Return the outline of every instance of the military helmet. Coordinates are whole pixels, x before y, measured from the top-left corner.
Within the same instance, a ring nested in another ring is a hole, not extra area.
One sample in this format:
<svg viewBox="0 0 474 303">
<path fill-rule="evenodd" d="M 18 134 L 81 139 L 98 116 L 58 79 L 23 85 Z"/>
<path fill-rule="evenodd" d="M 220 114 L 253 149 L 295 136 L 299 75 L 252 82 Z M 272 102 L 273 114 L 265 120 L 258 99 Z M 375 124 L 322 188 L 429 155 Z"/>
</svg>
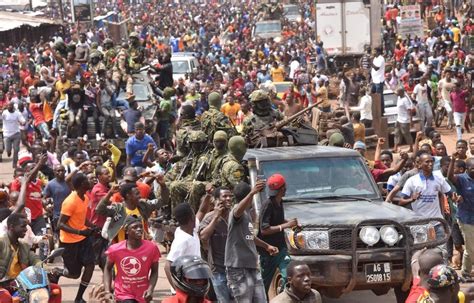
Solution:
<svg viewBox="0 0 474 303">
<path fill-rule="evenodd" d="M 220 110 L 222 98 L 220 94 L 221 93 L 215 92 L 211 92 L 208 97 L 208 102 L 210 106 L 218 108 Z"/>
<path fill-rule="evenodd" d="M 98 51 L 93 51 L 90 55 L 90 59 L 96 58 L 100 58 L 101 57 L 101 53 Z"/>
<path fill-rule="evenodd" d="M 245 140 L 242 136 L 234 136 L 229 139 L 228 146 L 229 151 L 237 160 L 241 161 L 243 158 L 247 150 L 247 146 Z"/>
<path fill-rule="evenodd" d="M 109 44 L 113 44 L 113 40 L 109 38 L 106 38 L 103 42 L 104 45 Z"/>
<path fill-rule="evenodd" d="M 219 130 L 215 132 L 213 138 L 214 141 L 224 140 L 227 141 L 228 139 L 227 133 L 225 131 Z"/>
<path fill-rule="evenodd" d="M 137 32 L 132 32 L 131 34 L 130 32 L 129 38 L 137 38 L 138 40 L 139 36 Z"/>
<path fill-rule="evenodd" d="M 163 95 L 164 99 L 170 99 L 175 93 L 175 92 L 174 88 L 170 87 L 166 87 L 163 91 Z"/>
<path fill-rule="evenodd" d="M 269 97 L 268 93 L 263 90 L 255 90 L 255 91 L 251 93 L 249 97 L 250 97 L 251 102 L 254 102 L 265 101 L 269 99 Z"/>
<path fill-rule="evenodd" d="M 189 140 L 188 138 L 189 143 L 193 143 L 206 142 L 208 139 L 206 134 L 202 131 L 192 131 L 189 136 Z"/>
</svg>

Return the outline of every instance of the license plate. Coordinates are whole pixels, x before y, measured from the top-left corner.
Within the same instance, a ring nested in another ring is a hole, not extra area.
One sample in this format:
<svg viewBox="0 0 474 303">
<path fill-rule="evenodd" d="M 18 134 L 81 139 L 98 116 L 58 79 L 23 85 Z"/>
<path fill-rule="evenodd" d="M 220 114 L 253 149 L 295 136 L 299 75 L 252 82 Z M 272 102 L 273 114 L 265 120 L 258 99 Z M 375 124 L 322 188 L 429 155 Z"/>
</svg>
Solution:
<svg viewBox="0 0 474 303">
<path fill-rule="evenodd" d="M 379 283 L 390 282 L 391 280 L 391 263 L 387 262 L 385 263 L 380 263 L 366 264 L 365 267 L 366 282 L 369 283 Z"/>
</svg>

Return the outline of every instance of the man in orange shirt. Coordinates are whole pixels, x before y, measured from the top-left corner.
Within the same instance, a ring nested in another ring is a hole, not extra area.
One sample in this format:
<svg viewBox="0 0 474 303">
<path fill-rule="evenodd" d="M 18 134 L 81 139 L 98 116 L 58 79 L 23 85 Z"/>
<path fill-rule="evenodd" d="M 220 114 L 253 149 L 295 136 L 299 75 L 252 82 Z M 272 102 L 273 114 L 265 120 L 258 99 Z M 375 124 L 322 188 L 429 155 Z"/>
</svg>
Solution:
<svg viewBox="0 0 474 303">
<path fill-rule="evenodd" d="M 146 183 L 142 182 L 138 182 L 139 178 L 137 170 L 133 167 L 128 167 L 124 170 L 123 175 L 123 183 L 136 183 L 137 188 L 140 194 L 140 198 L 148 200 L 151 193 L 151 186 Z M 114 194 L 110 200 L 115 203 L 123 202 L 125 200 L 124 199 L 120 193 L 121 192 L 118 192 Z"/>
<path fill-rule="evenodd" d="M 79 173 L 72 178 L 72 183 L 74 191 L 63 201 L 58 226 L 60 230 L 60 246 L 66 249 L 63 254 L 64 265 L 68 272 L 65 276 L 72 279 L 79 279 L 83 266 L 84 268 L 81 281 L 74 303 L 84 303 L 86 302 L 82 297 L 92 277 L 94 266 L 95 257 L 92 245 L 93 237 L 91 237 L 96 228 L 86 218 L 89 201 L 86 192 L 91 188 L 86 174 Z"/>
<path fill-rule="evenodd" d="M 221 111 L 224 115 L 228 117 L 232 123 L 232 125 L 236 125 L 237 121 L 237 113 L 239 112 L 240 108 L 240 104 L 235 102 L 234 96 L 229 94 L 227 97 L 227 102 L 222 105 L 221 107 Z"/>
</svg>

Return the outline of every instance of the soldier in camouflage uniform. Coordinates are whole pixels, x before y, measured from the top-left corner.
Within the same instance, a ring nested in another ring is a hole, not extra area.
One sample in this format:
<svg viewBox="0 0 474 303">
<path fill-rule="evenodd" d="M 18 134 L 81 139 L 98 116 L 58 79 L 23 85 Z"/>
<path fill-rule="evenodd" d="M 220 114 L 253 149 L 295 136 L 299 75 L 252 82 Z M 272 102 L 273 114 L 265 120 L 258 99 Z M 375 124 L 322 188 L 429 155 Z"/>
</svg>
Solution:
<svg viewBox="0 0 474 303">
<path fill-rule="evenodd" d="M 200 199 L 205 193 L 206 178 L 205 173 L 202 172 L 208 163 L 209 161 L 209 157 L 205 152 L 207 145 L 207 135 L 201 131 L 192 131 L 189 136 L 189 143 L 191 147 L 191 157 L 187 157 L 188 163 L 184 163 L 183 170 L 184 168 L 184 172 L 182 179 L 173 181 L 170 185 L 171 203 L 172 209 L 178 204 L 184 202 L 186 199 L 196 212 L 199 207 Z"/>
<path fill-rule="evenodd" d="M 97 74 L 99 70 L 104 70 L 106 69 L 105 65 L 101 60 L 101 58 L 102 54 L 98 51 L 97 50 L 90 53 L 88 66 L 87 68 L 89 72 Z"/>
<path fill-rule="evenodd" d="M 201 117 L 202 128 L 205 133 L 212 137 L 216 131 L 221 130 L 226 132 L 229 137 L 234 135 L 237 133 L 234 126 L 231 123 L 227 116 L 224 115 L 220 110 L 222 103 L 222 98 L 219 92 L 211 92 L 208 97 L 209 110 L 203 113 Z"/>
<path fill-rule="evenodd" d="M 114 59 L 116 58 L 117 54 L 116 49 L 115 51 L 114 45 L 112 39 L 108 38 L 107 38 L 104 40 L 103 47 L 105 51 L 104 54 L 104 59 L 105 65 L 107 69 L 112 69 L 114 65 Z"/>
<path fill-rule="evenodd" d="M 247 140 L 255 131 L 260 130 L 278 121 L 283 120 L 283 115 L 277 110 L 272 109 L 271 101 L 268 95 L 265 91 L 261 90 L 257 90 L 250 94 L 250 99 L 252 106 L 253 115 L 244 119 L 243 124 L 242 133 Z"/>
<path fill-rule="evenodd" d="M 112 68 L 113 73 L 112 78 L 116 84 L 120 86 L 122 82 L 125 82 L 130 81 L 131 84 L 133 84 L 133 80 L 128 74 L 129 67 L 128 64 L 128 44 L 124 43 L 121 48 L 116 57 L 116 60 L 113 69 Z"/>
<path fill-rule="evenodd" d="M 218 131 L 214 134 L 213 143 L 214 148 L 210 151 L 210 159 L 207 171 L 207 179 L 210 180 L 214 178 L 214 176 L 220 176 L 220 169 L 222 168 L 222 164 L 223 160 L 227 154 L 227 147 L 228 139 L 227 134 L 223 131 Z M 218 186 L 220 184 L 214 184 Z"/>
<path fill-rule="evenodd" d="M 188 143 L 188 136 L 190 131 L 194 131 L 201 130 L 201 123 L 196 119 L 195 112 L 194 108 L 190 105 L 186 105 L 181 108 L 180 122 L 177 129 L 176 136 L 176 142 L 177 156 L 182 157 L 186 156 L 190 151 L 190 147 Z"/>
<path fill-rule="evenodd" d="M 235 136 L 229 139 L 228 148 L 229 152 L 223 160 L 222 167 L 220 175 L 220 186 L 227 187 L 233 189 L 235 185 L 242 181 L 246 181 L 245 171 L 243 166 L 241 163 L 246 152 L 247 148 L 244 138 L 240 136 Z"/>
</svg>

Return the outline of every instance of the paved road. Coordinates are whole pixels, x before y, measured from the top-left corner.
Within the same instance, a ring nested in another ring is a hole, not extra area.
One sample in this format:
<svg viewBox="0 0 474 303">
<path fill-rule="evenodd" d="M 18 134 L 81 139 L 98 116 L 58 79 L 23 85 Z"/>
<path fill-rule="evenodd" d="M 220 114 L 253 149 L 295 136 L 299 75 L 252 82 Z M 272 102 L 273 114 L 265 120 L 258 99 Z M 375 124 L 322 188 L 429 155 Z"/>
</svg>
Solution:
<svg viewBox="0 0 474 303">
<path fill-rule="evenodd" d="M 355 292 L 337 299 L 331 299 L 325 298 L 324 303 L 363 303 L 382 302 L 389 303 L 396 302 L 393 292 L 391 292 L 386 295 L 378 297 L 369 291 L 362 291 L 358 292 Z M 153 302 L 159 302 L 165 297 L 169 295 L 169 284 L 166 278 L 163 270 L 164 266 L 163 262 L 164 258 L 160 262 L 160 267 L 159 278 L 154 296 L 156 300 Z M 60 282 L 63 292 L 63 302 L 68 303 L 72 303 L 73 301 L 80 281 L 67 279 L 63 278 Z M 6 159 L 6 154 L 4 154 L 4 161 L 0 165 L 0 182 L 10 182 L 12 178 L 13 172 L 10 159 Z M 455 133 L 451 131 L 441 130 L 443 141 L 446 145 L 449 153 L 453 152 L 456 140 Z M 91 284 L 96 284 L 101 283 L 102 278 L 102 274 L 99 268 L 96 267 Z M 89 287 L 84 297 L 87 298 L 91 287 Z M 469 138 L 471 134 L 465 134 L 465 139 Z"/>
</svg>

